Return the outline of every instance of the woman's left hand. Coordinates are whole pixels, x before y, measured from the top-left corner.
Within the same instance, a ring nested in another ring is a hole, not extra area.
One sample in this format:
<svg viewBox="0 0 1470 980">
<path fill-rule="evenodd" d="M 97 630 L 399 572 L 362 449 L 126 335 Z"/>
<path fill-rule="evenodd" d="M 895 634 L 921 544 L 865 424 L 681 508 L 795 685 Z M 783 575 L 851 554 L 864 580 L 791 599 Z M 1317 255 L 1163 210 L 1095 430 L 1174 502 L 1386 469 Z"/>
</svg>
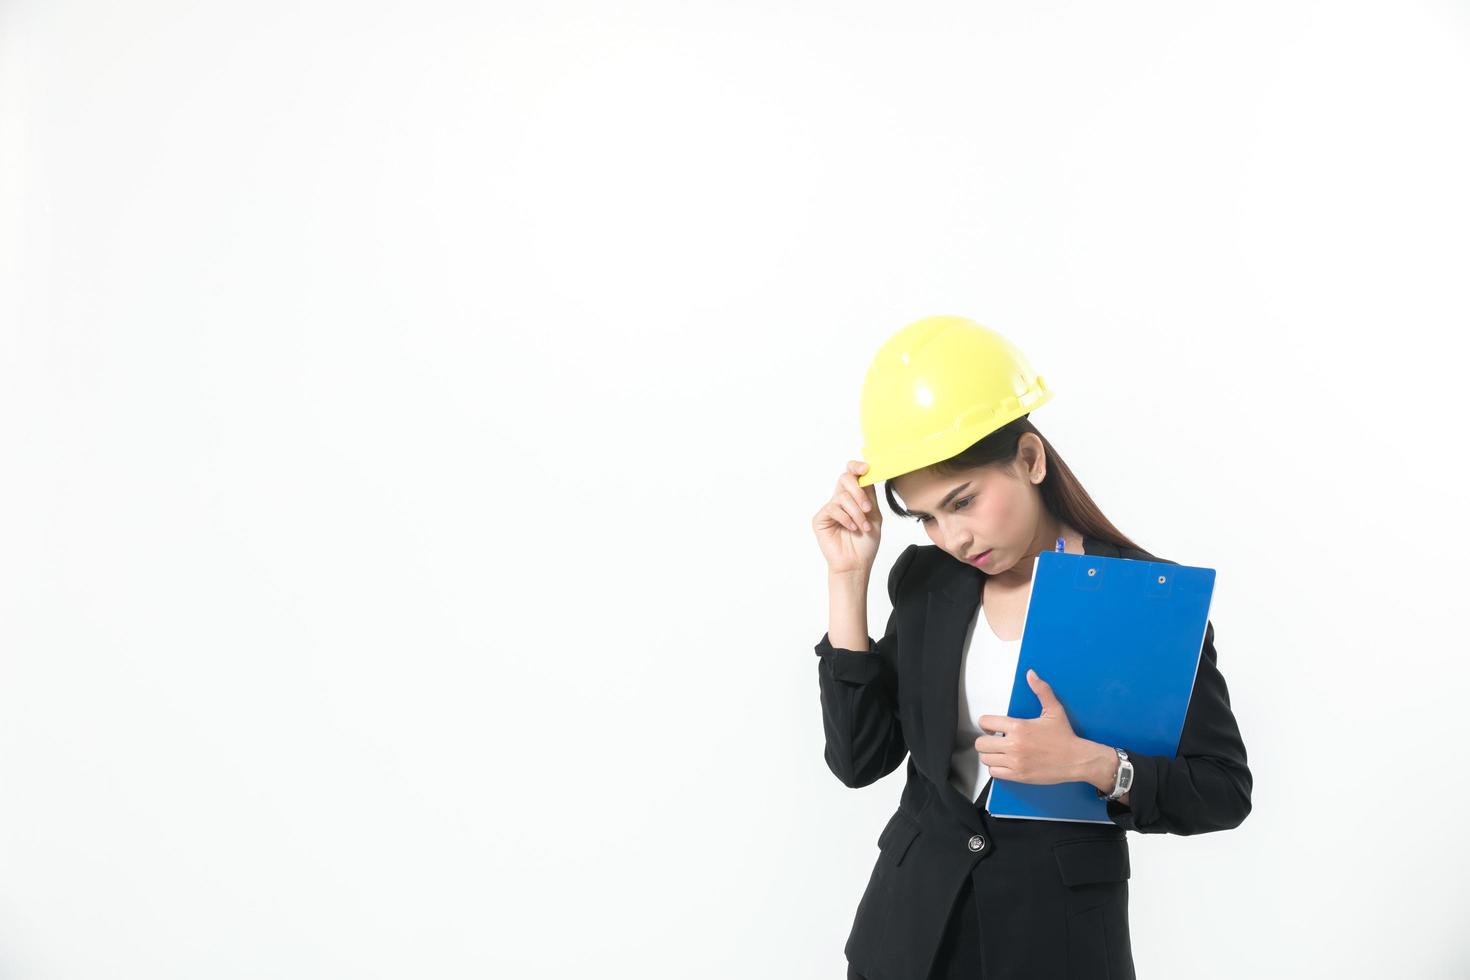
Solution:
<svg viewBox="0 0 1470 980">
<path fill-rule="evenodd" d="M 1072 729 L 1065 710 L 1049 685 L 1032 670 L 1028 670 L 1026 679 L 1042 705 L 1042 716 L 1032 719 L 1020 719 L 1007 716 L 983 715 L 977 719 L 982 731 L 1004 733 L 979 736 L 974 743 L 982 761 L 994 777 L 1023 783 L 1050 784 L 1086 780 L 1088 771 L 1096 765 L 1099 744 L 1077 736 Z"/>
</svg>

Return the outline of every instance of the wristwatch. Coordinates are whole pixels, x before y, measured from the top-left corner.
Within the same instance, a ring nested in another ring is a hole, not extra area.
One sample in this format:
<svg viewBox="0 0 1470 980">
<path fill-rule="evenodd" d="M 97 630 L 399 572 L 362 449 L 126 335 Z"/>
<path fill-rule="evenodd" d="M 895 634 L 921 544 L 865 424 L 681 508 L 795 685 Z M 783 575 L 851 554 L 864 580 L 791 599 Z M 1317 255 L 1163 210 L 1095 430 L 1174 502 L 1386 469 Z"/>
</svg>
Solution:
<svg viewBox="0 0 1470 980">
<path fill-rule="evenodd" d="M 1133 781 L 1134 767 L 1126 752 L 1120 748 L 1114 748 L 1120 761 L 1115 776 L 1115 784 L 1113 790 L 1109 793 L 1105 793 L 1101 790 L 1096 790 L 1099 799 L 1110 800 L 1118 800 L 1130 790 Z"/>
</svg>

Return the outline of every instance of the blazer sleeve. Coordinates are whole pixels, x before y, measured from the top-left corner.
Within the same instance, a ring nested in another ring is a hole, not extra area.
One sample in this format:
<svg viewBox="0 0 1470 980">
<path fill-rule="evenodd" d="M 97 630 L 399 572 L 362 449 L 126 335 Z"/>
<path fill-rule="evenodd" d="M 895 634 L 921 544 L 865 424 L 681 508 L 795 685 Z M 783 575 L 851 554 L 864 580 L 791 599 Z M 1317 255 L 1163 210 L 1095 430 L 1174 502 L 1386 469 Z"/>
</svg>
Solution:
<svg viewBox="0 0 1470 980">
<path fill-rule="evenodd" d="M 908 753 L 899 717 L 897 658 L 898 654 L 897 611 L 903 578 L 918 553 L 918 546 L 910 544 L 895 562 L 888 576 L 888 594 L 893 607 L 881 641 L 869 638 L 866 652 L 833 647 L 827 632 L 816 645 L 821 705 L 825 736 L 825 762 L 842 784 L 855 788 L 866 786 L 897 769 Z"/>
<path fill-rule="evenodd" d="M 1240 825 L 1251 810 L 1252 777 L 1238 726 L 1232 712 L 1226 682 L 1218 668 L 1212 623 L 1208 621 L 1201 656 L 1176 756 L 1140 755 L 1123 746 L 1135 770 L 1127 806 L 1113 800 L 1107 803 L 1108 814 L 1117 826 L 1142 833 L 1167 833 L 1187 835 L 1230 829 Z"/>
</svg>

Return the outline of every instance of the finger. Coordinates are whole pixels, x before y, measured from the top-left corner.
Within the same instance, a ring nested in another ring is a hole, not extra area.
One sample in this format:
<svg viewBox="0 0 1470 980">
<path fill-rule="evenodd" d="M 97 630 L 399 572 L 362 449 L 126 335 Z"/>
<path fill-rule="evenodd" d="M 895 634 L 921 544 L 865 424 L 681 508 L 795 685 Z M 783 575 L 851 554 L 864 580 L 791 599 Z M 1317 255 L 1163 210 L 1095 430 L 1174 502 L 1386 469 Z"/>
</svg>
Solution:
<svg viewBox="0 0 1470 980">
<path fill-rule="evenodd" d="M 854 530 L 860 527 L 865 531 L 869 529 L 864 517 L 853 504 L 850 498 L 840 493 L 835 499 L 835 503 L 847 514 L 854 523 Z"/>
<path fill-rule="evenodd" d="M 863 511 L 871 508 L 865 506 L 866 497 L 857 486 L 855 478 L 849 473 L 844 473 L 838 479 L 834 497 L 845 501 L 844 506 L 857 520 L 859 524 L 864 525 L 865 531 L 870 529 L 868 518 Z M 872 517 L 876 518 L 878 514 L 873 514 Z"/>
<path fill-rule="evenodd" d="M 847 527 L 856 534 L 862 533 L 862 519 L 860 514 L 854 513 L 849 503 L 843 498 L 838 498 L 834 503 L 842 514 Z"/>
<path fill-rule="evenodd" d="M 840 505 L 837 500 L 828 502 L 824 509 L 830 520 L 834 523 L 856 533 L 857 529 L 851 516 Z"/>
<path fill-rule="evenodd" d="M 975 739 L 975 749 L 979 752 L 998 754 L 1003 754 L 1013 750 L 1013 741 L 1002 736 L 994 735 L 982 735 Z"/>
<path fill-rule="evenodd" d="M 860 487 L 854 477 L 850 474 L 845 474 L 838 480 L 840 484 L 852 498 L 855 504 L 858 504 L 863 511 L 870 511 L 872 506 L 865 488 Z"/>
<path fill-rule="evenodd" d="M 847 472 L 854 476 L 853 483 L 853 489 L 867 501 L 872 502 L 878 500 L 878 488 L 872 485 L 866 486 L 859 486 L 856 478 L 867 472 L 867 464 L 862 460 L 852 460 L 847 465 Z"/>
<path fill-rule="evenodd" d="M 983 732 L 1006 734 L 1019 728 L 1023 719 L 1018 719 L 1007 716 L 983 715 L 978 717 L 978 725 Z"/>
<path fill-rule="evenodd" d="M 989 766 L 990 773 L 994 778 L 1017 780 L 1017 778 L 1015 770 L 1002 766 Z"/>
</svg>

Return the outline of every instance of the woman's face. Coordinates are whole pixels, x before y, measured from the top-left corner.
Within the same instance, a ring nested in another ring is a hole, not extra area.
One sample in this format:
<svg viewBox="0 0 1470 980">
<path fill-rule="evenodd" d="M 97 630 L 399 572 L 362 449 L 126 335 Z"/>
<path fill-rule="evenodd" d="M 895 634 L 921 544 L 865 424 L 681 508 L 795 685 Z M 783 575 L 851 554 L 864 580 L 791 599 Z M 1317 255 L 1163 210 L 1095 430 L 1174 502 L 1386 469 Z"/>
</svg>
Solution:
<svg viewBox="0 0 1470 980">
<path fill-rule="evenodd" d="M 1019 454 L 1012 464 L 997 463 L 948 475 L 924 469 L 900 475 L 891 481 L 905 508 L 918 518 L 932 542 L 958 560 L 965 561 L 988 575 L 1000 574 L 1036 554 L 1037 542 L 1054 522 L 1050 521 L 1033 480 L 1044 476 L 1044 458 Z M 981 563 L 971 560 L 989 551 Z"/>
</svg>

